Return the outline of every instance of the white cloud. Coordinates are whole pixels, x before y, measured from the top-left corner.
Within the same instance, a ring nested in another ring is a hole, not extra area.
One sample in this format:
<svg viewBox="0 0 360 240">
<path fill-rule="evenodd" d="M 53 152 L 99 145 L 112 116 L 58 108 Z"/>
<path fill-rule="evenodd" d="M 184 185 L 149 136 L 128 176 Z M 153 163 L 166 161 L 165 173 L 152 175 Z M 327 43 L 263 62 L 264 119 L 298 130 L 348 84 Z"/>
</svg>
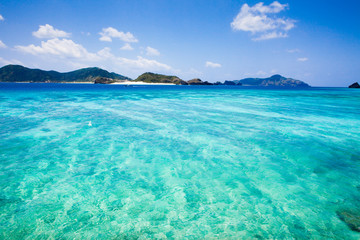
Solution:
<svg viewBox="0 0 360 240">
<path fill-rule="evenodd" d="M 212 63 L 214 62 L 207 61 L 205 64 L 206 67 L 216 68 L 220 68 L 221 66 L 221 64 L 217 63 Z"/>
<path fill-rule="evenodd" d="M 308 60 L 308 58 L 304 57 L 296 59 L 301 62 L 309 61 Z"/>
<path fill-rule="evenodd" d="M 286 38 L 289 36 L 285 33 L 271 32 L 263 34 L 256 38 L 251 39 L 254 41 L 260 41 L 272 39 L 279 38 Z"/>
<path fill-rule="evenodd" d="M 125 50 L 130 51 L 134 49 L 129 43 L 125 43 L 123 47 L 120 48 L 120 50 Z"/>
<path fill-rule="evenodd" d="M 116 58 L 116 63 L 119 65 L 123 66 L 137 69 L 145 71 L 170 71 L 174 70 L 168 65 L 163 63 L 157 62 L 159 61 L 144 58 L 138 55 L 137 59 L 129 59 L 120 57 Z"/>
<path fill-rule="evenodd" d="M 130 59 L 122 57 L 118 57 L 112 54 L 110 48 L 105 48 L 101 50 L 95 54 L 103 61 L 109 60 L 111 62 L 117 65 L 125 68 L 129 68 L 134 70 L 151 71 L 166 71 L 170 72 L 174 69 L 167 64 L 161 63 L 155 60 L 149 59 L 139 56 L 138 55 L 136 59 Z"/>
<path fill-rule="evenodd" d="M 148 46 L 146 49 L 146 55 L 151 56 L 159 56 L 160 54 L 160 52 L 156 49 Z"/>
<path fill-rule="evenodd" d="M 115 56 L 111 53 L 111 49 L 108 47 L 106 47 L 101 50 L 97 52 L 97 54 L 100 58 L 101 56 L 101 59 L 107 59 L 112 58 Z"/>
<path fill-rule="evenodd" d="M 0 48 L 7 48 L 7 47 L 0 39 Z"/>
<path fill-rule="evenodd" d="M 0 21 L 4 21 L 4 17 L 0 14 Z"/>
<path fill-rule="evenodd" d="M 301 51 L 298 49 L 290 49 L 286 51 L 289 53 L 298 53 Z"/>
<path fill-rule="evenodd" d="M 260 70 L 254 75 L 259 76 L 265 76 L 268 74 L 264 71 Z"/>
<path fill-rule="evenodd" d="M 76 43 L 69 39 L 60 39 L 56 38 L 45 41 L 41 41 L 41 45 L 37 46 L 33 44 L 26 46 L 15 46 L 15 49 L 22 52 L 34 55 L 47 57 L 53 61 L 59 60 L 62 63 L 73 66 L 88 66 L 88 63 L 100 65 L 114 66 L 115 64 L 117 70 L 120 66 L 127 71 L 162 71 L 171 72 L 175 70 L 168 65 L 157 61 L 139 56 L 135 59 L 130 59 L 116 56 L 112 54 L 110 48 L 106 47 L 95 53 L 88 52 L 82 45 Z"/>
<path fill-rule="evenodd" d="M 4 65 L 14 64 L 19 65 L 24 65 L 23 63 L 15 59 L 10 60 L 6 60 L 6 59 L 0 57 L 0 63 Z"/>
<path fill-rule="evenodd" d="M 52 26 L 48 24 L 44 25 L 40 25 L 38 30 L 37 31 L 32 33 L 32 35 L 38 38 L 49 38 L 47 39 L 54 38 L 66 38 L 70 37 L 71 34 L 61 30 L 56 29 Z"/>
<path fill-rule="evenodd" d="M 275 0 L 274 2 L 267 6 L 261 2 L 251 7 L 247 4 L 243 4 L 240 11 L 231 24 L 232 29 L 236 31 L 247 31 L 256 34 L 260 33 L 260 37 L 253 38 L 253 40 L 263 40 L 276 38 L 287 37 L 286 32 L 290 30 L 295 27 L 294 23 L 295 21 L 291 19 L 287 19 L 279 18 L 274 15 L 288 8 L 288 4 L 281 4 Z"/>
<path fill-rule="evenodd" d="M 81 45 L 76 43 L 71 40 L 67 39 L 60 39 L 56 38 L 45 41 L 41 41 L 41 46 L 36 46 L 33 44 L 26 46 L 15 46 L 15 50 L 16 49 L 22 52 L 27 53 L 34 55 L 53 55 L 58 56 L 62 58 L 73 58 L 91 60 L 97 60 L 98 56 L 94 53 L 90 53 Z"/>
<path fill-rule="evenodd" d="M 279 2 L 275 1 L 273 3 L 268 6 L 264 6 L 263 2 L 261 2 L 255 5 L 251 8 L 255 11 L 257 11 L 261 13 L 278 13 L 282 11 L 289 6 L 287 5 L 289 4 L 280 4 Z"/>
<path fill-rule="evenodd" d="M 111 42 L 112 40 L 112 38 L 117 38 L 125 42 L 138 42 L 138 40 L 134 37 L 132 33 L 128 32 L 127 33 L 121 32 L 120 33 L 117 29 L 110 27 L 106 28 L 104 28 L 103 27 L 102 32 L 98 33 L 101 35 L 100 40 L 100 41 L 104 41 Z"/>
</svg>

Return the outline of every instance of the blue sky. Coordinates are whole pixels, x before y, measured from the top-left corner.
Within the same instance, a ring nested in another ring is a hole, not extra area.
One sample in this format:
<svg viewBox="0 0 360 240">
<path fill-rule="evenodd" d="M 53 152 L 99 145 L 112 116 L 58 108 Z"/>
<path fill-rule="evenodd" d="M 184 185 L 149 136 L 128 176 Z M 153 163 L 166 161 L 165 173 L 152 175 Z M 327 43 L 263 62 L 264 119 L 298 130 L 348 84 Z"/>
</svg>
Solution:
<svg viewBox="0 0 360 240">
<path fill-rule="evenodd" d="M 65 72 L 84 67 L 96 66 L 134 78 L 146 71 L 176 75 L 186 80 L 197 77 L 210 82 L 241 79 L 247 77 L 267 77 L 277 73 L 285 76 L 302 80 L 313 86 L 346 86 L 360 79 L 360 1 L 342 1 L 322 0 L 314 1 L 306 0 L 268 1 L 196 0 L 139 0 L 127 1 L 121 0 L 87 1 L 71 0 L 25 1 L 1 0 L 0 5 L 0 66 L 11 64 L 20 64 L 28 67 Z"/>
</svg>

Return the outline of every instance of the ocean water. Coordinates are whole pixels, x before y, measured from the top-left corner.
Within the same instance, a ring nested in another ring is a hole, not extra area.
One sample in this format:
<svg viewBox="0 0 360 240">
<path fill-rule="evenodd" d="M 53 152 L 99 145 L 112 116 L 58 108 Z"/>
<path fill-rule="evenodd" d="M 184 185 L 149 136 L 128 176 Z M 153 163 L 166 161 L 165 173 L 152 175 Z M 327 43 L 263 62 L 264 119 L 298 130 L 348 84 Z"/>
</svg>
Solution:
<svg viewBox="0 0 360 240">
<path fill-rule="evenodd" d="M 356 89 L 334 88 L 286 89 L 269 89 L 215 86 L 159 86 L 135 87 L 70 84 L 0 84 L 0 239 L 359 239 L 360 235 L 340 219 L 338 212 L 347 211 L 360 215 L 360 91 Z"/>
</svg>

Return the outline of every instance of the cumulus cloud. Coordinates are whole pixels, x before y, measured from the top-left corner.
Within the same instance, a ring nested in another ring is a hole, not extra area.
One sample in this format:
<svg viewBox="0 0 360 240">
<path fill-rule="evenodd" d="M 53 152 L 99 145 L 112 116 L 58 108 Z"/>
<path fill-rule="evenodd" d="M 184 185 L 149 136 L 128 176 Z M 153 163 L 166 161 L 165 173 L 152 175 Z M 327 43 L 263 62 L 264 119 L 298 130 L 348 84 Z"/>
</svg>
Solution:
<svg viewBox="0 0 360 240">
<path fill-rule="evenodd" d="M 0 21 L 4 21 L 4 17 L 0 14 Z"/>
<path fill-rule="evenodd" d="M 15 50 L 16 49 L 22 52 L 27 53 L 34 55 L 53 55 L 58 56 L 64 58 L 74 58 L 90 60 L 97 60 L 98 56 L 94 53 L 90 53 L 81 45 L 76 43 L 69 39 L 61 39 L 55 38 L 46 41 L 42 41 L 40 46 L 36 46 L 33 44 L 26 46 L 15 46 Z"/>
<path fill-rule="evenodd" d="M 222 65 L 218 63 L 214 63 L 210 61 L 207 61 L 205 64 L 206 67 L 216 68 L 220 68 L 221 66 Z"/>
<path fill-rule="evenodd" d="M 135 59 L 129 59 L 120 57 L 116 58 L 116 63 L 119 65 L 132 68 L 139 69 L 147 71 L 172 71 L 173 69 L 169 65 L 162 63 L 159 62 L 155 60 L 144 58 L 140 56 L 139 56 Z"/>
<path fill-rule="evenodd" d="M 107 60 L 108 60 L 120 67 L 129 68 L 134 70 L 151 71 L 169 71 L 169 72 L 173 70 L 173 68 L 167 64 L 161 63 L 155 60 L 149 59 L 139 56 L 138 55 L 136 59 L 131 59 L 122 57 L 118 57 L 112 54 L 110 48 L 105 48 L 96 53 L 100 57 L 102 61 Z"/>
<path fill-rule="evenodd" d="M 7 48 L 7 47 L 0 39 L 0 48 Z"/>
<path fill-rule="evenodd" d="M 146 49 L 146 54 L 149 56 L 159 56 L 160 54 L 160 52 L 156 49 L 148 46 Z"/>
<path fill-rule="evenodd" d="M 109 59 L 114 57 L 115 56 L 111 53 L 111 49 L 108 47 L 106 47 L 101 50 L 97 52 L 97 55 L 102 59 Z"/>
<path fill-rule="evenodd" d="M 44 25 L 40 25 L 38 30 L 36 31 L 31 34 L 37 38 L 49 38 L 47 39 L 54 38 L 66 38 L 70 37 L 71 34 L 61 30 L 56 29 L 52 26 L 48 24 Z"/>
<path fill-rule="evenodd" d="M 113 38 L 117 38 L 125 42 L 138 42 L 138 40 L 134 37 L 132 33 L 128 32 L 124 33 L 125 32 L 121 32 L 114 28 L 110 27 L 106 28 L 104 28 L 103 27 L 102 32 L 98 33 L 101 35 L 100 40 L 100 41 L 104 41 L 111 42 Z"/>
<path fill-rule="evenodd" d="M 308 60 L 308 58 L 304 57 L 296 59 L 301 62 L 309 61 Z"/>
<path fill-rule="evenodd" d="M 125 43 L 124 46 L 123 46 L 119 49 L 124 50 L 130 51 L 134 49 L 129 43 Z"/>
<path fill-rule="evenodd" d="M 286 19 L 277 17 L 274 15 L 288 8 L 288 4 L 281 4 L 275 1 L 269 5 L 265 5 L 261 2 L 251 7 L 247 4 L 243 4 L 240 11 L 231 24 L 232 29 L 236 31 L 246 31 L 259 35 L 252 39 L 257 41 L 270 39 L 287 37 L 286 32 L 290 30 L 295 27 L 295 21 L 291 19 Z"/>
<path fill-rule="evenodd" d="M 139 70 L 144 71 L 165 71 L 169 72 L 173 71 L 173 68 L 166 64 L 139 56 L 135 59 L 130 59 L 116 56 L 112 54 L 110 48 L 106 47 L 95 53 L 90 52 L 81 45 L 76 43 L 69 39 L 60 39 L 56 38 L 45 41 L 42 41 L 40 45 L 37 46 L 33 44 L 26 46 L 15 46 L 15 49 L 24 53 L 40 56 L 50 57 L 53 60 L 59 59 L 65 61 L 73 66 L 87 66 L 87 63 L 95 63 L 98 65 L 102 65 L 106 63 L 109 63 L 118 67 L 122 67 L 125 69 L 135 71 Z"/>
</svg>

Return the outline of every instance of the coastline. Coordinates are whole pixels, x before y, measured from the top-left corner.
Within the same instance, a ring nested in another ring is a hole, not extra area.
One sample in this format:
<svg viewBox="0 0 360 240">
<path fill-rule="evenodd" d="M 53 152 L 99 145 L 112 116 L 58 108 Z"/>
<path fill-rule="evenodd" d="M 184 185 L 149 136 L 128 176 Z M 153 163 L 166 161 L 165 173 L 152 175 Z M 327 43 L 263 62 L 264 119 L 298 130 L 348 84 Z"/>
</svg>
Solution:
<svg viewBox="0 0 360 240">
<path fill-rule="evenodd" d="M 106 85 L 175 85 L 177 84 L 169 83 L 153 83 L 139 82 L 127 81 L 125 82 L 120 82 L 105 84 Z M 49 83 L 66 84 L 96 84 L 93 82 L 12 82 L 15 83 L 42 83 L 46 84 Z"/>
<path fill-rule="evenodd" d="M 67 84 L 65 83 L 76 84 L 94 84 L 94 82 L 58 82 L 63 84 L 63 83 Z"/>
<path fill-rule="evenodd" d="M 94 84 L 94 82 L 0 82 L 3 83 L 43 83 L 45 84 L 50 83 L 65 84 Z"/>
<path fill-rule="evenodd" d="M 175 85 L 177 84 L 169 83 L 153 83 L 139 82 L 131 81 L 128 81 L 124 82 L 120 82 L 110 83 L 110 85 Z"/>
</svg>

